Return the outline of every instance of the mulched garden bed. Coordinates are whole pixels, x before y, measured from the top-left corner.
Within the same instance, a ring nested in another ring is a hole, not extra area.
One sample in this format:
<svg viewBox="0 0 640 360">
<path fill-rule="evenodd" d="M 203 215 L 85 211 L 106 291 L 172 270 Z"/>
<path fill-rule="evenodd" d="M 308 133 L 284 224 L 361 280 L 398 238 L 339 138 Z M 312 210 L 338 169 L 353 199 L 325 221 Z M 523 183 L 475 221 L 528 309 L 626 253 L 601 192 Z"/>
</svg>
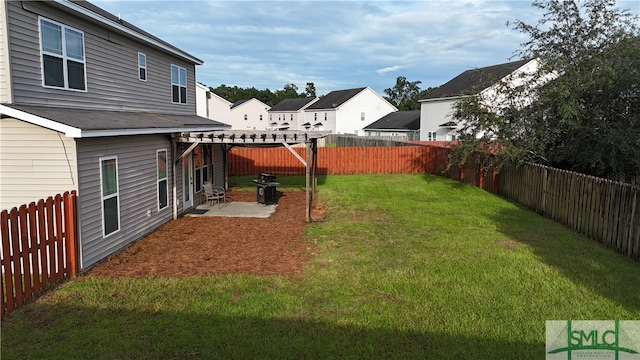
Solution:
<svg viewBox="0 0 640 360">
<path fill-rule="evenodd" d="M 248 274 L 294 276 L 301 273 L 304 265 L 312 252 L 312 245 L 303 240 L 303 233 L 308 225 L 305 220 L 305 191 L 300 191 L 278 192 L 277 208 L 274 214 L 268 218 L 190 217 L 188 216 L 169 222 L 150 235 L 138 241 L 123 251 L 94 266 L 86 275 L 91 276 L 120 277 L 180 277 L 198 275 L 227 274 L 243 273 Z M 256 201 L 255 191 L 231 191 L 227 193 L 227 201 Z"/>
</svg>

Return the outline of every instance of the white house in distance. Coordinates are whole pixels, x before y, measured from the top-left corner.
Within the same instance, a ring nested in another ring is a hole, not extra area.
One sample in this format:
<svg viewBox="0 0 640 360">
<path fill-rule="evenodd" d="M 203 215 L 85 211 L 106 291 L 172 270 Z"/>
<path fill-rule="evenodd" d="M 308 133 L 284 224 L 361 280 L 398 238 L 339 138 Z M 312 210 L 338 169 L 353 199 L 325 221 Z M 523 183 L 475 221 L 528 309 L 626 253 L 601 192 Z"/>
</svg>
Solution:
<svg viewBox="0 0 640 360">
<path fill-rule="evenodd" d="M 391 112 L 398 111 L 395 107 L 369 87 L 358 88 L 333 91 L 327 94 L 311 105 L 304 110 L 304 124 L 309 124 L 312 130 L 316 130 L 329 131 L 335 134 L 347 134 L 364 135 L 363 128 Z"/>
<path fill-rule="evenodd" d="M 218 121 L 229 125 L 231 116 L 231 107 L 232 103 L 212 92 L 211 92 L 209 88 L 199 83 L 196 83 L 196 103 L 197 115 L 203 117 Z"/>
<path fill-rule="evenodd" d="M 457 123 L 453 121 L 452 116 L 456 102 L 462 99 L 475 94 L 481 94 L 488 101 L 495 101 L 495 86 L 500 80 L 515 79 L 523 79 L 522 74 L 531 74 L 537 69 L 538 60 L 522 60 L 475 69 L 467 70 L 443 85 L 426 94 L 420 101 L 421 105 L 420 124 L 420 141 L 447 141 L 456 140 L 459 135 L 458 131 L 460 128 Z"/>
<path fill-rule="evenodd" d="M 298 98 L 284 99 L 277 104 L 270 108 L 268 112 L 269 116 L 269 126 L 271 129 L 286 130 L 308 130 L 313 126 L 309 123 L 305 123 L 304 112 L 305 109 L 320 99 L 316 97 L 311 97 L 309 98 Z"/>
<path fill-rule="evenodd" d="M 232 104 L 230 108 L 230 122 L 232 129 L 245 130 L 249 129 L 254 130 L 265 130 L 269 127 L 268 114 L 270 107 L 266 104 L 255 98 L 240 100 Z"/>
</svg>

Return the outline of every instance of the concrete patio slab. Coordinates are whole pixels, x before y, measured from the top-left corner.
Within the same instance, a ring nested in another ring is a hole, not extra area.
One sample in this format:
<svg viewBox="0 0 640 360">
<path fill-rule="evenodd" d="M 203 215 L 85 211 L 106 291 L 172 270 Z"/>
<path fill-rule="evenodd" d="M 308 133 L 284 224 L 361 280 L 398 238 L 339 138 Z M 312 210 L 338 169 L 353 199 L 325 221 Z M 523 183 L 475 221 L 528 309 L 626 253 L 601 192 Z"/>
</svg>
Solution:
<svg viewBox="0 0 640 360">
<path fill-rule="evenodd" d="M 266 205 L 255 202 L 228 202 L 226 203 L 209 205 L 207 204 L 198 205 L 195 209 L 186 214 L 186 216 L 200 217 L 205 216 L 232 217 L 241 217 L 268 218 L 276 211 L 277 204 L 270 205 Z"/>
</svg>

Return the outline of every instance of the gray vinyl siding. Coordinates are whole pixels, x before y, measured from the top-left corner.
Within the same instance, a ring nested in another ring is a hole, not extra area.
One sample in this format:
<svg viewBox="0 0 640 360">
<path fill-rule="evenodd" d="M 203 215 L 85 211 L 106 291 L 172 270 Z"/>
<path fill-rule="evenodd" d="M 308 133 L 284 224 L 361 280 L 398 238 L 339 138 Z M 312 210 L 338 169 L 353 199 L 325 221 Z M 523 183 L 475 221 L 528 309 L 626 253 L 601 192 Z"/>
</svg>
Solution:
<svg viewBox="0 0 640 360">
<path fill-rule="evenodd" d="M 11 103 L 11 89 L 10 82 L 11 84 L 10 74 L 8 44 L 7 22 L 6 1 L 0 1 L 0 103 Z"/>
<path fill-rule="evenodd" d="M 124 248 L 134 241 L 142 238 L 173 218 L 173 202 L 171 190 L 172 178 L 170 165 L 173 157 L 169 137 L 158 135 L 128 136 L 77 140 L 79 176 L 79 204 L 78 208 L 80 216 L 79 230 L 82 244 L 82 268 L 85 270 L 107 256 Z M 102 210 L 100 175 L 100 157 L 117 156 L 120 223 L 120 229 L 103 239 Z M 169 206 L 158 212 L 156 150 L 166 149 L 168 153 Z"/>
<path fill-rule="evenodd" d="M 149 111 L 172 114 L 195 114 L 195 64 L 102 26 L 85 20 L 41 2 L 22 1 L 24 2 L 7 2 L 9 33 L 9 47 L 14 103 L 26 105 L 39 105 L 96 109 L 132 111 Z M 38 15 L 84 32 L 86 71 L 86 92 L 43 87 L 40 53 Z M 187 72 L 187 104 L 172 104 L 171 79 L 171 63 L 185 68 Z M 138 52 L 146 53 L 147 57 L 147 81 L 139 81 L 138 76 Z"/>
<path fill-rule="evenodd" d="M 220 186 L 224 186 L 224 165 L 222 147 L 219 145 L 213 145 L 213 157 L 212 161 L 213 171 L 213 179 L 212 184 Z"/>
</svg>

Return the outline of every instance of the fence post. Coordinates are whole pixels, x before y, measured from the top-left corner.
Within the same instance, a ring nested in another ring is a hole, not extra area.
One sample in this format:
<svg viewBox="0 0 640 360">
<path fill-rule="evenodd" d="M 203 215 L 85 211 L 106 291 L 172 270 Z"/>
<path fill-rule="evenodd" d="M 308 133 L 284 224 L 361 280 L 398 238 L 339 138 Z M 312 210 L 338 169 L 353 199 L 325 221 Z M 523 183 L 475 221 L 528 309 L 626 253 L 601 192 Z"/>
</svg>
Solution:
<svg viewBox="0 0 640 360">
<path fill-rule="evenodd" d="M 76 225 L 77 224 L 76 217 L 76 206 L 77 194 L 75 190 L 70 193 L 66 192 L 64 194 L 64 200 L 65 212 L 64 216 L 65 222 L 65 241 L 68 275 L 72 278 L 77 275 L 77 258 Z"/>
</svg>

